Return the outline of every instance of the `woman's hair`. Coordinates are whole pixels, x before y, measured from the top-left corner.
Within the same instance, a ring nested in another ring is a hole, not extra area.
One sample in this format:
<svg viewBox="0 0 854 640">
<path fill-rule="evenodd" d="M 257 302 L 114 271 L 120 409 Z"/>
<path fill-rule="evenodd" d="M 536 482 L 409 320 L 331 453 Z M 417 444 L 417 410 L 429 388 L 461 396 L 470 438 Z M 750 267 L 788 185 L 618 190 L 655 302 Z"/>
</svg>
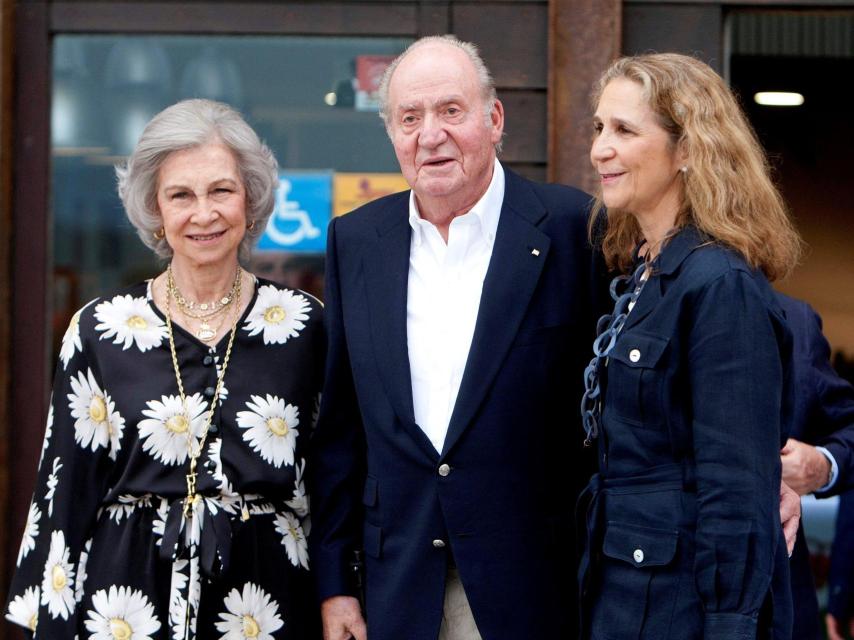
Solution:
<svg viewBox="0 0 854 640">
<path fill-rule="evenodd" d="M 767 159 L 737 100 L 720 76 L 707 65 L 690 56 L 666 53 L 621 58 L 612 63 L 599 80 L 593 95 L 594 109 L 609 82 L 623 78 L 637 83 L 660 125 L 670 134 L 674 147 L 685 153 L 687 169 L 683 175 L 681 206 L 676 219 L 676 227 L 691 223 L 714 240 L 735 250 L 753 267 L 761 269 L 771 281 L 786 276 L 796 265 L 801 253 L 801 240 L 789 217 L 781 196 L 771 180 Z M 643 237 L 634 216 L 619 210 L 608 210 L 607 230 L 596 241 L 600 241 L 609 266 L 625 271 L 630 267 L 634 250 Z M 591 235 L 601 227 L 595 220 L 605 207 L 599 192 L 590 225 Z"/>
<path fill-rule="evenodd" d="M 136 229 L 143 242 L 162 258 L 169 258 L 173 252 L 166 239 L 154 236 L 163 225 L 157 202 L 158 173 L 166 158 L 175 151 L 199 147 L 209 143 L 222 143 L 233 153 L 246 194 L 246 221 L 249 226 L 239 248 L 239 259 L 244 262 L 248 259 L 251 248 L 264 231 L 267 221 L 273 210 L 278 182 L 278 164 L 273 154 L 236 110 L 222 103 L 201 99 L 192 99 L 179 102 L 158 113 L 146 126 L 134 150 L 125 163 L 117 166 L 118 192 L 130 221 Z"/>
</svg>

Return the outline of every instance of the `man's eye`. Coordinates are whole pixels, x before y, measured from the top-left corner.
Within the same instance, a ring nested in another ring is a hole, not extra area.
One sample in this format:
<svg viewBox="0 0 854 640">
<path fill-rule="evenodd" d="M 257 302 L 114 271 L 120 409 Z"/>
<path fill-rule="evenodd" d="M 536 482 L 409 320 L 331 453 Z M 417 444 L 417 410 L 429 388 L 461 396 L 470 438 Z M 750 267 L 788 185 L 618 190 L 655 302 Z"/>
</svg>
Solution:
<svg viewBox="0 0 854 640">
<path fill-rule="evenodd" d="M 170 197 L 170 199 L 174 200 L 178 200 L 185 199 L 190 195 L 186 192 L 174 192 Z"/>
<path fill-rule="evenodd" d="M 593 128 L 594 132 L 597 134 L 601 133 L 603 129 L 603 127 L 602 123 L 594 123 Z"/>
<path fill-rule="evenodd" d="M 416 119 L 414 115 L 403 116 L 402 123 L 405 124 L 411 124 L 415 123 Z"/>
</svg>

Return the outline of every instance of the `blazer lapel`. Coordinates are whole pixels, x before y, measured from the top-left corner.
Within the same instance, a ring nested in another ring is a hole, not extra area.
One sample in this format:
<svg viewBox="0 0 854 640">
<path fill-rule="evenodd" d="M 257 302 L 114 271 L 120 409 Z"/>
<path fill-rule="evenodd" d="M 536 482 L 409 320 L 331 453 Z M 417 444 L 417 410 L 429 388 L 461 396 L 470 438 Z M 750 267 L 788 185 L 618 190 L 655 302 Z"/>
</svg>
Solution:
<svg viewBox="0 0 854 640">
<path fill-rule="evenodd" d="M 442 454 L 447 454 L 471 421 L 485 397 L 516 335 L 549 253 L 550 238 L 535 226 L 547 215 L 546 210 L 524 181 L 505 169 L 506 175 L 505 196 L 489 266 L 484 282 L 474 334 L 462 381 L 450 422 Z"/>
<path fill-rule="evenodd" d="M 435 460 L 439 455 L 422 430 L 415 423 L 407 339 L 407 297 L 411 228 L 408 223 L 408 198 L 389 208 L 377 225 L 377 242 L 364 255 L 365 284 L 371 325 L 371 335 L 376 361 L 386 394 L 400 421 L 422 448 Z"/>
</svg>

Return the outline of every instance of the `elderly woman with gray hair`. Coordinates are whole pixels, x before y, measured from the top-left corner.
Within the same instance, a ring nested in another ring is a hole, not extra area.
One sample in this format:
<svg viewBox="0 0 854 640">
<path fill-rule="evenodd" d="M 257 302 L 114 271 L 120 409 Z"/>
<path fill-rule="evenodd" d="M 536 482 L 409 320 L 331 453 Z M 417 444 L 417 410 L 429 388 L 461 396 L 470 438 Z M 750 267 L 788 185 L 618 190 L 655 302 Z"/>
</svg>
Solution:
<svg viewBox="0 0 854 640">
<path fill-rule="evenodd" d="M 119 191 L 128 216 L 145 244 L 166 260 L 165 270 L 154 278 L 90 302 L 75 315 L 62 342 L 37 483 L 17 561 L 6 617 L 45 638 L 144 639 L 319 638 L 317 615 L 307 570 L 308 500 L 304 490 L 305 445 L 319 403 L 325 344 L 320 303 L 305 293 L 284 289 L 250 275 L 241 267 L 273 209 L 278 167 L 272 153 L 234 110 L 216 102 L 189 99 L 166 109 L 149 122 L 128 162 L 117 169 Z"/>
</svg>

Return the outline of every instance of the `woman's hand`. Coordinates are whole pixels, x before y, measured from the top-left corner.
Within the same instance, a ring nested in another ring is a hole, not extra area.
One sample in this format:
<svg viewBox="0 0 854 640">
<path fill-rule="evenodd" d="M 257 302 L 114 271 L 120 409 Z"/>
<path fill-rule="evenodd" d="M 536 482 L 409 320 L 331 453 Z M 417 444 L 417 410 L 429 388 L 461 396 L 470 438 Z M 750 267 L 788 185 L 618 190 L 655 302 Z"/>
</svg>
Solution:
<svg viewBox="0 0 854 640">
<path fill-rule="evenodd" d="M 780 517 L 787 546 L 788 554 L 791 557 L 795 545 L 801 512 L 800 496 L 783 481 L 781 481 L 780 492 Z"/>
</svg>

